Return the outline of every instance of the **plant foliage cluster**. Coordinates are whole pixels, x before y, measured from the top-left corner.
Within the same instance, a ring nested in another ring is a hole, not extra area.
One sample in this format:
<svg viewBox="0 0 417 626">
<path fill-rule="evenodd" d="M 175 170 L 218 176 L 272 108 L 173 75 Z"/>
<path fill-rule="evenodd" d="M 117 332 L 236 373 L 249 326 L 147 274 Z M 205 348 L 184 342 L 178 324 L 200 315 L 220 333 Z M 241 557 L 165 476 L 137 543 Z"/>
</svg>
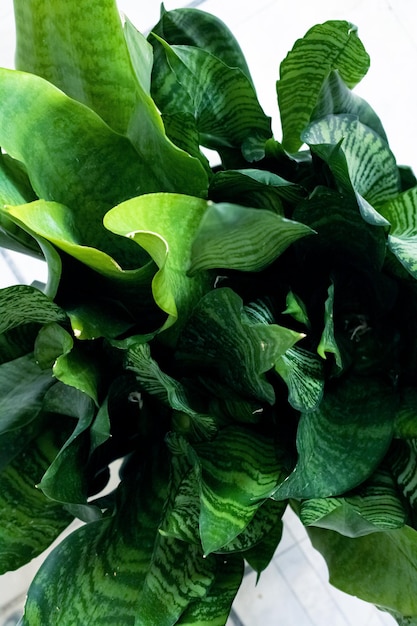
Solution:
<svg viewBox="0 0 417 626">
<path fill-rule="evenodd" d="M 281 63 L 277 90 L 283 140 L 274 139 L 238 43 L 225 25 L 212 15 L 193 9 L 165 11 L 148 38 L 143 37 L 127 19 L 122 26 L 114 0 L 77 1 L 14 0 L 17 34 L 16 70 L 0 69 L 0 244 L 47 260 L 48 284 L 0 289 L 0 571 L 16 569 L 44 551 L 76 517 L 87 522 L 60 542 L 41 567 L 30 587 L 22 624 L 26 626 L 72 625 L 121 626 L 224 625 L 242 578 L 245 560 L 261 575 L 281 539 L 283 513 L 290 503 L 308 529 L 313 545 L 325 555 L 334 585 L 392 612 L 400 624 L 417 624 L 417 281 L 417 181 L 409 168 L 398 167 L 376 112 L 351 90 L 368 71 L 369 58 L 352 24 L 334 20 L 311 28 Z M 100 495 L 109 480 L 109 464 L 121 460 L 120 483 L 114 491 Z M 218 154 L 218 166 L 210 166 L 203 147 Z"/>
</svg>

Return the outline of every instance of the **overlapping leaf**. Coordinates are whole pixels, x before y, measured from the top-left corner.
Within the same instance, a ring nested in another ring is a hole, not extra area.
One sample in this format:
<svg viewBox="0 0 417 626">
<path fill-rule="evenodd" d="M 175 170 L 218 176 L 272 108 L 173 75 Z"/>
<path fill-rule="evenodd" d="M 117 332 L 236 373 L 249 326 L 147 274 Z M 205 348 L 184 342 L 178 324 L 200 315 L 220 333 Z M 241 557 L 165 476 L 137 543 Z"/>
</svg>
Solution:
<svg viewBox="0 0 417 626">
<path fill-rule="evenodd" d="M 281 65 L 280 70 L 280 79 L 277 84 L 278 99 L 281 115 L 284 148 L 294 153 L 302 145 L 301 133 L 307 125 L 319 99 L 323 85 L 332 71 L 337 70 L 348 87 L 352 88 L 363 78 L 369 67 L 369 57 L 358 37 L 356 27 L 345 21 L 330 21 L 312 27 L 302 39 L 298 40 Z"/>
<path fill-rule="evenodd" d="M 364 381 L 351 377 L 334 383 L 333 388 L 328 388 L 318 410 L 302 414 L 297 431 L 297 440 L 298 460 L 295 468 L 286 480 L 278 487 L 273 496 L 277 499 L 295 498 L 299 499 L 316 498 L 340 495 L 358 485 L 371 476 L 385 454 L 391 441 L 393 430 L 393 417 L 396 406 L 394 392 L 377 379 L 368 378 Z"/>
</svg>

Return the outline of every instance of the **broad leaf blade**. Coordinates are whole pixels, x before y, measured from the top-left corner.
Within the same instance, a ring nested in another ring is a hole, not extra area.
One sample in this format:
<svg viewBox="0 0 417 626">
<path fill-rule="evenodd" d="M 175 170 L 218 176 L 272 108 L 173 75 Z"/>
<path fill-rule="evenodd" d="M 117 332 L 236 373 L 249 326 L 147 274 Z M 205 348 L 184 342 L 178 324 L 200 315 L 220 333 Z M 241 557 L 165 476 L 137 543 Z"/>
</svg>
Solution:
<svg viewBox="0 0 417 626">
<path fill-rule="evenodd" d="M 214 268 L 222 268 L 233 269 L 251 272 L 260 271 L 270 264 L 294 242 L 303 237 L 313 234 L 312 230 L 303 224 L 287 219 L 268 210 L 250 208 L 234 204 L 223 203 L 210 205 L 202 218 L 192 246 L 192 252 L 190 270 L 192 274 L 200 270 Z"/>
<path fill-rule="evenodd" d="M 388 246 L 397 258 L 410 274 L 413 278 L 417 278 L 417 221 L 416 217 L 417 213 L 417 187 L 413 187 L 399 195 L 383 206 L 380 212 L 387 219 L 391 226 L 388 238 Z"/>
<path fill-rule="evenodd" d="M 351 377 L 334 383 L 333 389 L 328 389 L 318 409 L 312 412 L 302 414 L 298 427 L 297 438 L 298 461 L 296 467 L 286 480 L 278 487 L 273 496 L 277 499 L 295 498 L 300 499 L 325 497 L 339 495 L 357 486 L 372 474 L 383 458 L 391 441 L 393 430 L 393 418 L 396 406 L 395 397 L 391 389 L 377 379 L 367 378 L 367 382 Z"/>
<path fill-rule="evenodd" d="M 277 90 L 283 130 L 283 145 L 290 152 L 296 152 L 302 143 L 301 133 L 308 124 L 321 93 L 323 84 L 332 70 L 338 70 L 342 78 L 351 89 L 363 78 L 369 68 L 369 58 L 357 34 L 357 29 L 350 23 L 343 21 L 329 21 L 310 29 L 302 39 L 298 40 L 281 65 L 280 72 L 280 79 L 277 84 Z"/>
<path fill-rule="evenodd" d="M 28 562 L 47 548 L 72 520 L 72 516 L 63 509 L 61 505 L 51 501 L 36 486 L 57 451 L 54 439 L 57 434 L 47 430 L 29 444 L 25 450 L 21 451 L 9 465 L 3 469 L 0 475 L 1 488 L 0 493 L 0 569 L 1 573 L 18 568 Z"/>
</svg>

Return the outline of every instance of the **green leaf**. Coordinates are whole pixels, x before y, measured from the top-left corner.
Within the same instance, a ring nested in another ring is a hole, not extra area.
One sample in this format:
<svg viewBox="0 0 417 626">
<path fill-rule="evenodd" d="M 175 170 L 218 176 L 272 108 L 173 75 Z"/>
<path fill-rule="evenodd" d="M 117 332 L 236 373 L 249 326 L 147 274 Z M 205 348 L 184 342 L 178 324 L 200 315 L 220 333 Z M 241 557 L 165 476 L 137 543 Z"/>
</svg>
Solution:
<svg viewBox="0 0 417 626">
<path fill-rule="evenodd" d="M 388 236 L 388 245 L 390 249 L 405 268 L 414 278 L 417 278 L 417 221 L 416 217 L 417 199 L 417 187 L 413 187 L 399 195 L 390 201 L 380 209 L 381 214 L 387 219 L 391 226 Z"/>
<path fill-rule="evenodd" d="M 343 369 L 343 365 L 341 353 L 335 337 L 334 320 L 334 285 L 330 284 L 328 291 L 328 296 L 325 303 L 324 328 L 319 344 L 317 348 L 317 352 L 323 359 L 327 359 L 327 354 L 334 354 L 336 365 L 339 371 Z"/>
<path fill-rule="evenodd" d="M 243 578 L 244 564 L 242 557 L 231 555 L 226 558 L 221 557 L 217 559 L 217 563 L 216 576 L 214 581 L 203 598 L 190 604 L 176 623 L 179 626 L 224 626 L 228 618 L 232 604 Z"/>
<path fill-rule="evenodd" d="M 178 113 L 190 113 L 195 117 L 201 144 L 213 149 L 224 147 L 233 147 L 240 148 L 245 140 L 252 136 L 261 136 L 266 139 L 271 136 L 270 119 L 264 114 L 250 80 L 238 67 L 230 67 L 207 50 L 187 45 L 170 45 L 154 33 L 151 38 L 156 57 L 152 82 L 152 93 L 156 103 L 164 115 L 170 115 Z"/>
<path fill-rule="evenodd" d="M 202 366 L 215 374 L 217 378 L 225 382 L 245 398 L 255 398 L 260 401 L 273 403 L 275 396 L 272 386 L 265 378 L 264 374 L 273 367 L 276 361 L 286 350 L 303 337 L 301 334 L 277 325 L 267 325 L 263 323 L 251 324 L 243 319 L 243 303 L 240 297 L 229 288 L 219 288 L 210 292 L 202 298 L 195 308 L 181 336 L 179 344 L 179 358 L 191 366 Z"/>
<path fill-rule="evenodd" d="M 345 536 L 352 537 L 357 537 L 380 531 L 384 531 L 402 527 L 406 522 L 406 512 L 391 474 L 386 468 L 380 468 L 373 474 L 371 478 L 345 497 L 316 499 L 306 500 L 301 503 L 300 518 L 304 525 L 325 528 L 336 531 Z"/>
<path fill-rule="evenodd" d="M 307 235 L 314 234 L 312 230 L 303 224 L 287 219 L 268 210 L 250 208 L 234 204 L 222 203 L 220 204 L 211 204 L 203 216 L 192 246 L 190 273 L 193 274 L 199 270 L 213 268 L 223 268 L 254 272 L 262 270 L 271 263 L 295 241 Z"/>
<path fill-rule="evenodd" d="M 304 303 L 299 296 L 291 291 L 289 291 L 286 298 L 286 308 L 282 313 L 289 315 L 298 322 L 302 324 L 308 328 L 310 328 L 310 323 L 307 312 L 306 307 Z"/>
<path fill-rule="evenodd" d="M 417 544 L 417 532 L 406 526 L 400 529 L 376 533 L 352 539 L 333 531 L 316 528 L 308 528 L 307 530 L 314 547 L 322 553 L 329 569 L 331 584 L 343 591 L 388 610 L 392 610 L 407 618 L 417 618 L 417 603 L 415 595 L 409 592 L 417 583 L 417 569 L 415 559 Z"/>
<path fill-rule="evenodd" d="M 36 575 L 29 590 L 23 622 L 26 626 L 52 626 L 58 617 L 65 624 L 84 623 L 119 626 L 134 626 L 138 607 L 138 593 L 144 581 L 152 554 L 166 489 L 164 463 L 160 461 L 159 468 L 155 457 L 153 467 L 148 467 L 144 473 L 142 483 L 128 478 L 119 492 L 118 510 L 116 514 L 88 524 L 78 529 L 63 540 L 47 558 Z M 92 593 L 101 599 L 99 603 L 91 602 Z"/>
<path fill-rule="evenodd" d="M 332 70 L 324 82 L 322 88 L 317 104 L 311 116 L 311 121 L 317 120 L 331 114 L 348 114 L 357 116 L 360 122 L 367 126 L 377 133 L 384 141 L 388 141 L 380 119 L 370 105 L 364 100 L 349 89 L 337 70 Z"/>
<path fill-rule="evenodd" d="M 286 351 L 275 363 L 275 369 L 287 384 L 289 393 L 288 400 L 291 405 L 297 410 L 306 412 L 314 410 L 318 407 L 322 399 L 324 390 L 324 371 L 323 364 L 317 356 L 310 352 L 295 346 Z"/>
<path fill-rule="evenodd" d="M 402 392 L 399 408 L 395 416 L 394 426 L 395 430 L 395 437 L 403 439 L 412 439 L 417 438 L 417 390 L 412 387 L 408 388 L 405 388 Z"/>
<path fill-rule="evenodd" d="M 32 355 L 26 355 L 12 361 L 4 363 L 0 366 L 0 433 L 5 433 L 22 427 L 37 419 L 41 411 L 45 393 L 55 382 L 50 371 L 43 371 L 37 364 Z"/>
<path fill-rule="evenodd" d="M 39 290 L 33 287 L 24 285 L 10 286 L 0 290 L 0 308 L 1 312 L 0 323 L 0 333 L 4 333 L 10 329 L 32 322 L 35 322 L 43 324 L 51 322 L 64 322 L 67 318 L 66 313 Z"/>
<path fill-rule="evenodd" d="M 302 134 L 302 140 L 310 146 L 314 152 L 328 164 L 334 176 L 342 191 L 353 192 L 357 199 L 360 210 L 365 220 L 372 224 L 379 225 L 388 225 L 387 221 L 375 210 L 397 195 L 400 189 L 400 183 L 397 165 L 395 159 L 386 142 L 374 131 L 360 121 L 356 116 L 345 114 L 327 116 L 310 124 Z"/>
<path fill-rule="evenodd" d="M 152 289 L 155 302 L 169 316 L 163 328 L 170 326 L 181 316 L 186 317 L 191 309 L 205 291 L 207 278 L 203 275 L 193 278 L 186 276 L 190 261 L 191 243 L 203 215 L 206 210 L 207 202 L 198 198 L 176 194 L 147 194 L 147 195 L 132 199 L 114 208 L 105 216 L 104 223 L 107 228 L 117 234 L 131 239 L 146 250 L 159 268 L 152 281 Z"/>
<path fill-rule="evenodd" d="M 236 427 L 229 427 L 221 430 L 213 441 L 196 445 L 195 447 L 201 466 L 201 506 L 199 524 L 201 540 L 205 554 L 218 551 L 235 539 L 247 526 L 264 500 L 267 498 L 281 476 L 281 470 L 276 457 L 275 448 L 271 440 L 252 431 Z"/>
<path fill-rule="evenodd" d="M 68 207 L 68 211 L 75 223 L 83 224 L 82 243 L 99 249 L 111 255 L 117 253 L 118 261 L 125 260 L 127 264 L 132 264 L 137 256 L 133 244 L 110 234 L 101 224 L 104 214 L 113 206 L 130 197 L 155 191 L 178 191 L 200 196 L 205 194 L 207 178 L 198 162 L 186 155 L 187 162 L 197 163 L 197 171 L 171 159 L 167 159 L 167 165 L 163 167 L 161 157 L 155 158 L 154 141 L 147 143 L 148 148 L 138 153 L 128 139 L 114 132 L 90 109 L 66 96 L 55 87 L 36 76 L 9 70 L 0 70 L 0 144 L 12 156 L 25 164 L 33 187 L 40 198 L 57 202 Z"/>
<path fill-rule="evenodd" d="M 411 508 L 417 511 L 417 494 L 415 486 L 415 479 L 417 471 L 417 439 L 413 439 L 396 441 L 390 458 L 391 469 L 404 498 L 409 504 Z"/>
<path fill-rule="evenodd" d="M 194 46 L 209 52 L 230 67 L 238 68 L 251 80 L 249 69 L 239 44 L 231 31 L 219 18 L 204 11 L 191 8 L 184 8 L 166 11 L 162 5 L 160 22 L 151 30 L 171 45 L 181 45 Z"/>
<path fill-rule="evenodd" d="M 247 169 L 241 170 L 229 170 L 217 172 L 210 181 L 209 193 L 211 198 L 217 202 L 230 202 L 263 209 L 268 209 L 280 215 L 284 215 L 284 203 L 295 204 L 305 197 L 305 193 L 301 186 L 288 181 L 276 174 L 263 170 Z"/>
<path fill-rule="evenodd" d="M 90 356 L 88 349 L 80 344 L 73 347 L 69 352 L 64 353 L 56 359 L 53 369 L 53 373 L 55 377 L 66 385 L 73 387 L 84 393 L 92 399 L 98 407 L 98 396 L 101 373 L 97 360 L 94 356 Z"/>
<path fill-rule="evenodd" d="M 49 500 L 36 486 L 57 450 L 54 440 L 54 434 L 50 431 L 45 431 L 42 435 L 31 441 L 29 445 L 17 455 L 11 463 L 0 472 L 0 573 L 16 569 L 25 564 L 46 549 L 73 519 L 71 515 L 63 510 L 62 506 Z"/>
<path fill-rule="evenodd" d="M 193 408 L 192 396 L 184 385 L 162 371 L 157 362 L 152 358 L 149 345 L 137 343 L 128 349 L 127 358 L 127 369 L 132 370 L 135 374 L 141 390 L 158 398 L 164 405 L 172 408 L 178 415 L 172 417 L 181 421 L 182 427 L 191 432 L 208 437 L 216 430 L 213 418 L 209 415 L 201 413 Z"/>
<path fill-rule="evenodd" d="M 393 416 L 395 412 L 396 402 L 393 392 L 383 381 L 369 377 L 365 379 L 350 377 L 333 383 L 326 391 L 319 408 L 312 412 L 302 413 L 297 432 L 297 442 L 298 458 L 295 469 L 276 490 L 272 497 L 279 500 L 288 498 L 303 499 L 317 498 L 340 495 L 360 484 L 372 474 L 384 456 L 391 441 L 393 430 Z"/>
<path fill-rule="evenodd" d="M 302 39 L 298 40 L 281 65 L 280 70 L 280 79 L 277 83 L 277 91 L 283 131 L 283 147 L 290 152 L 296 152 L 302 144 L 301 133 L 308 124 L 321 94 L 323 84 L 333 70 L 337 70 L 346 84 L 352 89 L 363 78 L 369 67 L 369 57 L 357 35 L 357 28 L 347 21 L 329 21 L 311 28 Z"/>
</svg>

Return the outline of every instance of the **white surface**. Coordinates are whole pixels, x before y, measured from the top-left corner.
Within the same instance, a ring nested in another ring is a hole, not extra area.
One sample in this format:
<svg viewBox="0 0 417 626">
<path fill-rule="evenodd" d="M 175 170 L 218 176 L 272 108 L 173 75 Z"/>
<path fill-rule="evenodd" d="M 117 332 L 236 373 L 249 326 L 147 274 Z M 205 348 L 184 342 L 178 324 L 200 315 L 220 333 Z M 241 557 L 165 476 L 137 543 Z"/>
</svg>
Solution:
<svg viewBox="0 0 417 626">
<path fill-rule="evenodd" d="M 251 2 L 240 0 L 207 0 L 198 6 L 217 15 L 227 23 L 241 44 L 251 70 L 261 103 L 267 114 L 273 116 L 275 137 L 280 140 L 281 135 L 275 95 L 275 82 L 278 78 L 280 63 L 297 38 L 301 37 L 314 24 L 331 19 L 345 19 L 357 25 L 362 40 L 371 57 L 371 70 L 355 91 L 373 105 L 380 117 L 387 132 L 390 143 L 399 163 L 411 165 L 417 173 L 417 155 L 415 148 L 417 133 L 417 84 L 414 77 L 417 60 L 417 39 L 414 34 L 417 21 L 417 5 L 414 0 L 314 0 L 294 0 L 285 3 L 277 0 L 258 0 Z M 244 626 L 381 626 L 395 623 L 393 619 L 362 602 L 332 589 L 327 582 L 327 571 L 322 558 L 311 546 L 299 522 L 290 514 L 278 553 L 256 588 L 253 574 L 247 575 L 233 608 Z M 12 68 L 14 51 L 13 12 L 12 0 L 0 0 L 0 66 Z M 142 32 L 146 31 L 158 20 L 160 1 L 119 0 L 119 7 Z M 17 606 L 22 600 L 21 592 L 25 589 L 35 565 L 30 563 L 21 573 L 0 577 L 0 606 L 19 595 Z M 20 277 L 30 283 L 39 272 L 31 260 L 26 265 L 19 262 Z M 0 287 L 14 282 L 10 264 L 0 267 Z M 166 9 L 184 6 L 188 2 L 165 0 Z"/>
</svg>

